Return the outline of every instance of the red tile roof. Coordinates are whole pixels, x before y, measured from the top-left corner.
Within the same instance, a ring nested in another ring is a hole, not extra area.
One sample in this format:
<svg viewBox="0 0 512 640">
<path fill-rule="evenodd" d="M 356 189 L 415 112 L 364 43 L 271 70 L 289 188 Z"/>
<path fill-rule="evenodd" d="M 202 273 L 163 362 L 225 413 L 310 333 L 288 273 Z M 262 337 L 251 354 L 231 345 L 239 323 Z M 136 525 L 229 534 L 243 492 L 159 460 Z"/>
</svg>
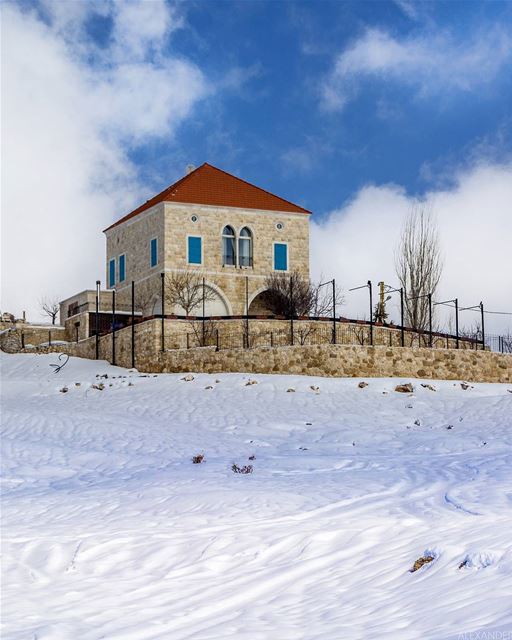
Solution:
<svg viewBox="0 0 512 640">
<path fill-rule="evenodd" d="M 170 202 L 232 207 L 310 214 L 311 212 L 303 208 L 230 174 L 207 163 L 204 163 L 151 199 L 107 228 L 106 231 L 130 219 L 160 202 Z"/>
</svg>

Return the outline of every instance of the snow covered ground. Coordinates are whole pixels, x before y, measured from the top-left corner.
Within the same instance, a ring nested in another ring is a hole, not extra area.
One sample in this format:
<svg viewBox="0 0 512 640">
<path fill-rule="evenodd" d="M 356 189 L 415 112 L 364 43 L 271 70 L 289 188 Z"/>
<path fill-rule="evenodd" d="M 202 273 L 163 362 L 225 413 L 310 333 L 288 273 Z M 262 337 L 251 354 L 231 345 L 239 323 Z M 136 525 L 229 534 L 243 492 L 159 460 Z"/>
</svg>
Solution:
<svg viewBox="0 0 512 640">
<path fill-rule="evenodd" d="M 457 382 L 433 381 L 434 391 L 413 379 L 414 394 L 395 393 L 394 385 L 407 380 L 367 379 L 368 387 L 358 388 L 359 380 L 234 374 L 198 375 L 186 382 L 183 375 L 144 376 L 99 362 L 71 359 L 57 375 L 51 371 L 56 355 L 2 355 L 3 577 L 2 639 L 7 640 L 84 640 L 225 639 L 243 636 L 249 640 L 431 639 L 512 638 L 512 400 L 511 385 L 481 384 L 464 389 Z M 426 553 L 435 559 L 415 573 L 408 572 L 415 560 Z M 253 474 L 234 474 L 231 464 L 253 465 Z M 192 455 L 205 453 L 203 464 L 192 464 Z"/>
</svg>

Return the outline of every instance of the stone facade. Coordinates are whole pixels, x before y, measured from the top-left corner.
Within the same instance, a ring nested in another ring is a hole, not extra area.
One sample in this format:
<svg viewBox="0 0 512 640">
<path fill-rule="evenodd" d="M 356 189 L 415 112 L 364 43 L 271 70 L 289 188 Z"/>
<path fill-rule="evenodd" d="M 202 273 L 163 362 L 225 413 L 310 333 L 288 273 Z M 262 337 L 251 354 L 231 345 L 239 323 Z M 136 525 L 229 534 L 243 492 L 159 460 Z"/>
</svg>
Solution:
<svg viewBox="0 0 512 640">
<path fill-rule="evenodd" d="M 123 300 L 128 298 L 131 279 L 135 281 L 137 290 L 153 291 L 152 297 L 144 294 L 148 301 L 144 312 L 149 315 L 160 312 L 160 273 L 192 270 L 205 279 L 207 285 L 213 292 L 205 310 L 207 315 L 240 315 L 246 312 L 246 285 L 249 304 L 249 312 L 253 314 L 268 313 L 259 295 L 265 290 L 265 278 L 274 271 L 273 252 L 275 243 L 287 244 L 288 272 L 297 271 L 309 279 L 309 218 L 308 214 L 175 203 L 159 203 L 159 204 L 106 231 L 107 247 L 107 283 L 110 259 L 116 261 L 116 289 Z M 248 228 L 252 235 L 252 266 L 223 265 L 223 228 L 229 224 L 235 232 L 237 249 L 241 228 Z M 187 263 L 188 236 L 201 237 L 202 261 L 200 265 Z M 117 282 L 119 255 L 126 255 L 125 282 Z M 157 263 L 153 268 L 150 264 L 150 240 L 157 238 Z M 165 311 L 179 314 L 182 310 L 176 308 Z M 193 314 L 200 315 L 202 310 L 196 309 Z"/>
</svg>

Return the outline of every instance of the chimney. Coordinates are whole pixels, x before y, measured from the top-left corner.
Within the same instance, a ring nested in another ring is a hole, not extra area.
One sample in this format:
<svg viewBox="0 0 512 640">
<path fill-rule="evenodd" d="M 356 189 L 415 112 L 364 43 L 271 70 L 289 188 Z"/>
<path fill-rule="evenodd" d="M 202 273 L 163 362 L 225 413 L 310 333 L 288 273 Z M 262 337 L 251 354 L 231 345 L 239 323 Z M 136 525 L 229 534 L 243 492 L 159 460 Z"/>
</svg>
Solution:
<svg viewBox="0 0 512 640">
<path fill-rule="evenodd" d="M 186 167 L 186 175 L 188 175 L 193 171 L 194 171 L 196 167 L 192 164 L 188 164 Z"/>
</svg>

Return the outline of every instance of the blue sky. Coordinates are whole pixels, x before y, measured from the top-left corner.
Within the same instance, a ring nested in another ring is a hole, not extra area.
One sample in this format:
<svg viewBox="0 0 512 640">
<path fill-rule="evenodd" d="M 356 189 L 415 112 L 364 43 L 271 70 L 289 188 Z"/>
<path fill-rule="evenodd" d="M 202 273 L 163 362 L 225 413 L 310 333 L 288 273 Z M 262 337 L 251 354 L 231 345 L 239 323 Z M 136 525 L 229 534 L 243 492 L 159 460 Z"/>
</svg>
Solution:
<svg viewBox="0 0 512 640">
<path fill-rule="evenodd" d="M 321 98 L 323 84 L 332 72 L 337 58 L 372 30 L 378 30 L 398 42 L 435 39 L 441 32 L 447 56 L 476 48 L 496 30 L 512 33 L 512 3 L 461 2 L 412 4 L 387 2 L 194 2 L 179 4 L 184 26 L 173 33 L 165 47 L 170 56 L 184 56 L 200 67 L 205 77 L 227 89 L 198 104 L 193 115 L 181 124 L 173 141 L 157 138 L 129 151 L 145 180 L 158 188 L 178 177 L 187 163 L 210 162 L 307 206 L 320 215 L 338 206 L 366 183 L 401 183 L 411 194 L 422 193 L 445 179 L 446 166 L 468 164 L 475 148 L 486 146 L 495 158 L 510 153 L 512 146 L 512 75 L 505 56 L 489 81 L 468 65 L 469 89 L 445 81 L 416 65 L 409 72 L 427 85 L 422 96 L 413 79 L 362 73 L 360 78 L 346 79 L 355 95 L 341 111 L 326 108 Z M 109 40 L 109 20 L 101 20 L 99 29 L 91 19 L 90 35 L 105 44 Z M 229 75 L 236 76 L 230 88 Z"/>
<path fill-rule="evenodd" d="M 312 277 L 336 277 L 345 289 L 370 279 L 395 284 L 393 253 L 404 218 L 418 202 L 432 209 L 438 221 L 445 263 L 439 296 L 459 299 L 469 306 L 483 299 L 490 308 L 512 310 L 512 263 L 509 246 L 512 227 L 512 2 L 325 2 L 168 2 L 164 0 L 92 0 L 88 2 L 63 2 L 59 0 L 9 0 L 2 5 L 2 307 L 18 314 L 24 309 L 37 318 L 37 297 L 49 294 L 62 299 L 106 277 L 102 229 L 183 175 L 187 165 L 209 162 L 312 210 L 310 259 Z M 346 316 L 364 315 L 366 306 L 347 295 Z M 509 317 L 495 318 L 495 330 L 512 330 Z M 24 270 L 11 270 L 23 251 Z"/>
</svg>

